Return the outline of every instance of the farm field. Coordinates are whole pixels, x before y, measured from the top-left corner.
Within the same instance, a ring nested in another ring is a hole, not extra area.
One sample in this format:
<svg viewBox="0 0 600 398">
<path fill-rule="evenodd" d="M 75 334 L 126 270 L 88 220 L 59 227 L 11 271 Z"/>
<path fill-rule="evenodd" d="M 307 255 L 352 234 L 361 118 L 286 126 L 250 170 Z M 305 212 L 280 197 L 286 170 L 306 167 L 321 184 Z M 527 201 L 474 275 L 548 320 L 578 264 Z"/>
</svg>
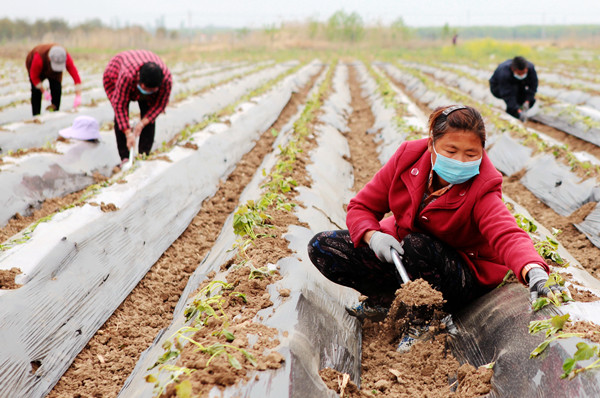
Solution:
<svg viewBox="0 0 600 398">
<path fill-rule="evenodd" d="M 82 61 L 83 103 L 76 111 L 69 108 L 74 94 L 65 86 L 63 110 L 31 118 L 29 84 L 20 60 L 0 59 L 0 181 L 0 381 L 0 390 L 11 396 L 36 397 L 239 397 L 335 397 L 341 395 L 355 397 L 531 396 L 553 390 L 556 396 L 593 396 L 600 391 L 600 376 L 594 368 L 563 379 L 563 363 L 577 354 L 580 342 L 596 347 L 600 321 L 600 207 L 600 84 L 596 80 L 600 54 L 583 50 L 574 64 L 568 56 L 540 50 L 526 56 L 535 63 L 540 79 L 538 103 L 525 124 L 504 113 L 504 103 L 491 95 L 487 81 L 498 63 L 507 58 L 505 49 L 494 57 L 474 57 L 451 48 L 436 54 L 428 51 L 397 54 L 284 52 L 245 59 L 165 58 L 175 79 L 170 104 L 158 120 L 152 154 L 136 159 L 131 170 L 121 171 L 112 124 L 114 115 L 102 87 L 103 59 Z M 454 328 L 443 324 L 430 340 L 414 345 L 407 354 L 397 353 L 382 324 L 360 323 L 343 309 L 359 301 L 358 292 L 328 282 L 311 263 L 305 247 L 316 232 L 345 228 L 345 206 L 404 141 L 427 137 L 426 119 L 435 107 L 459 103 L 479 109 L 486 123 L 488 156 L 503 175 L 504 201 L 560 278 L 564 279 L 575 301 L 531 311 L 527 288 L 512 280 L 452 316 Z M 547 337 L 528 332 L 529 322 L 567 314 L 571 317 L 563 331 L 588 333 L 555 339 L 537 359 L 528 356 Z M 101 124 L 101 139 L 96 142 L 62 139 L 57 134 L 79 115 L 93 115 Z M 599 359 L 596 350 L 577 369 Z"/>
</svg>

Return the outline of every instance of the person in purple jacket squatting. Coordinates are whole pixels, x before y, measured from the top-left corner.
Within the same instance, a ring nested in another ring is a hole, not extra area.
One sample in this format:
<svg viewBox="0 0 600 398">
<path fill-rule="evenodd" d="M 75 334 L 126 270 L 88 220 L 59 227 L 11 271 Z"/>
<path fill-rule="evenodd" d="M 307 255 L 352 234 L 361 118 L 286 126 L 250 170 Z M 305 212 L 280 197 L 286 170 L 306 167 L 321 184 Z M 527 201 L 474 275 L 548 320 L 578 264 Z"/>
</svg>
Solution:
<svg viewBox="0 0 600 398">
<path fill-rule="evenodd" d="M 500 284 L 508 270 L 512 270 L 521 283 L 528 285 L 532 299 L 552 293 L 545 285 L 548 279 L 549 266 L 537 252 L 529 235 L 519 227 L 502 200 L 502 176 L 494 167 L 484 150 L 486 137 L 485 126 L 480 113 L 471 106 L 454 105 L 435 109 L 429 118 L 429 138 L 403 142 L 393 156 L 348 204 L 346 221 L 348 229 L 320 232 L 313 237 L 308 246 L 308 253 L 312 262 L 324 276 L 335 283 L 353 288 L 369 298 L 346 311 L 357 318 L 379 320 L 384 318 L 400 286 L 391 253 L 392 247 L 398 251 L 411 280 L 422 278 L 442 294 L 446 301 L 444 309 L 451 313 Z M 553 290 L 566 288 L 552 285 Z M 393 215 L 384 218 L 390 210 Z"/>
</svg>

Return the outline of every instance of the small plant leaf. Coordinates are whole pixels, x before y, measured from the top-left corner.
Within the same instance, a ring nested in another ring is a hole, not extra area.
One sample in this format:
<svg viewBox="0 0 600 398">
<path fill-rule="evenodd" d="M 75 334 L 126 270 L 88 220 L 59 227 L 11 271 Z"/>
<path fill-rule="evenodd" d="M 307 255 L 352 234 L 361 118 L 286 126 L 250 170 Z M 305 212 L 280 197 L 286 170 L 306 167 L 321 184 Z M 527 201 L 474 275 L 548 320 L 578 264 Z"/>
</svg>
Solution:
<svg viewBox="0 0 600 398">
<path fill-rule="evenodd" d="M 228 353 L 228 358 L 230 365 L 236 369 L 242 369 L 242 367 L 239 361 L 233 355 L 229 354 Z"/>
<path fill-rule="evenodd" d="M 246 358 L 252 365 L 253 366 L 257 366 L 257 363 L 253 355 L 248 352 L 244 349 L 241 349 L 242 354 L 246 357 Z"/>
<path fill-rule="evenodd" d="M 155 383 L 159 380 L 153 375 L 147 375 L 145 378 L 146 382 L 151 383 Z"/>
<path fill-rule="evenodd" d="M 546 297 L 539 297 L 533 302 L 532 307 L 534 311 L 538 311 L 549 304 L 550 304 L 550 300 Z"/>
<path fill-rule="evenodd" d="M 176 397 L 179 398 L 191 398 L 192 396 L 192 385 L 190 380 L 186 379 L 180 383 L 175 386 L 176 393 Z"/>
<path fill-rule="evenodd" d="M 235 340 L 235 338 L 234 334 L 226 330 L 224 330 L 223 333 L 227 341 L 231 342 Z"/>
</svg>

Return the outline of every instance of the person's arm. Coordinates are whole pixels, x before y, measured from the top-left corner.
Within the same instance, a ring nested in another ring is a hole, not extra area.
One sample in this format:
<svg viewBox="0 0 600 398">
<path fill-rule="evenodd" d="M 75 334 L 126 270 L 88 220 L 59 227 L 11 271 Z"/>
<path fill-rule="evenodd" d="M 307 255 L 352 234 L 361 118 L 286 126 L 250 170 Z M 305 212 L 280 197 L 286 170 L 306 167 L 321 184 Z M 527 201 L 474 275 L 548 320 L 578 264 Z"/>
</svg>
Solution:
<svg viewBox="0 0 600 398">
<path fill-rule="evenodd" d="M 66 69 L 73 79 L 75 86 L 76 93 L 80 95 L 81 93 L 81 80 L 77 69 L 73 61 L 71 56 L 67 52 L 66 65 Z"/>
<path fill-rule="evenodd" d="M 527 284 L 523 270 L 529 264 L 539 266 L 548 274 L 549 268 L 545 261 L 537 252 L 529 235 L 517 225 L 513 215 L 509 212 L 502 200 L 500 188 L 501 179 L 499 176 L 497 181 L 490 181 L 487 188 L 497 184 L 497 189 L 490 190 L 479 198 L 473 210 L 473 216 L 481 232 L 495 252 L 507 267 L 513 271 L 521 283 Z M 485 188 L 481 191 L 486 192 Z"/>
<path fill-rule="evenodd" d="M 373 232 L 381 230 L 379 222 L 390 209 L 389 199 L 390 189 L 396 173 L 399 161 L 406 147 L 406 143 L 401 145 L 392 157 L 358 193 L 348 204 L 346 222 L 353 242 L 356 247 L 369 242 Z"/>
<path fill-rule="evenodd" d="M 43 61 L 41 57 L 37 52 L 33 56 L 31 66 L 29 72 L 29 76 L 34 86 L 38 89 L 44 91 L 43 88 L 42 82 L 40 78 L 43 67 Z"/>
</svg>

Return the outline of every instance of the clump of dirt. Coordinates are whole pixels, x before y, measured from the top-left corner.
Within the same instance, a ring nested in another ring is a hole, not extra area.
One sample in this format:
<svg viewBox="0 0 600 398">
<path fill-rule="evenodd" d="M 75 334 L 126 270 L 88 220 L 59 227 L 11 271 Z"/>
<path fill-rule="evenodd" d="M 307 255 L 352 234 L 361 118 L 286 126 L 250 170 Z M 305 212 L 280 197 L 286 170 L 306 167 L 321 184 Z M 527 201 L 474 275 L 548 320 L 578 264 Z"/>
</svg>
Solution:
<svg viewBox="0 0 600 398">
<path fill-rule="evenodd" d="M 400 337 L 405 333 L 410 325 L 424 326 L 437 321 L 442 318 L 442 307 L 445 301 L 441 292 L 433 289 L 427 282 L 422 279 L 418 279 L 404 284 L 395 293 L 395 298 L 390 308 L 388 315 L 384 321 L 383 326 L 383 330 L 388 337 L 390 343 L 397 342 Z"/>
<path fill-rule="evenodd" d="M 363 325 L 363 332 L 361 389 L 357 392 L 350 388 L 346 397 L 359 398 L 378 396 L 395 397 L 453 397 L 457 398 L 477 396 L 488 393 L 491 389 L 492 370 L 483 368 L 477 369 L 467 363 L 461 366 L 451 353 L 447 343 L 447 335 L 445 325 L 441 320 L 445 314 L 441 311 L 444 301 L 441 293 L 433 289 L 426 281 L 420 279 L 404 284 L 396 293 L 396 297 L 385 320 L 378 323 L 366 320 Z M 399 340 L 410 324 L 428 329 L 408 351 L 403 353 L 396 350 Z M 331 388 L 339 392 L 335 387 L 339 373 L 334 371 L 320 372 L 326 384 Z"/>
<path fill-rule="evenodd" d="M 491 391 L 491 379 L 493 375 L 493 370 L 486 367 L 481 367 L 477 368 L 465 362 L 458 370 L 458 383 L 457 396 L 471 397 L 475 397 L 487 394 Z"/>
<path fill-rule="evenodd" d="M 361 391 L 359 389 L 349 378 L 347 374 L 343 374 L 331 368 L 324 368 L 319 371 L 319 374 L 329 389 L 334 391 L 341 396 L 346 397 L 371 397 L 375 396 L 371 392 Z"/>
<path fill-rule="evenodd" d="M 9 270 L 0 270 L 0 289 L 16 289 L 22 286 L 22 285 L 15 283 L 15 278 L 17 275 L 22 273 L 20 269 L 14 267 Z"/>
<path fill-rule="evenodd" d="M 100 173 L 96 171 L 92 175 L 96 184 L 104 182 L 108 180 L 109 178 Z"/>
<path fill-rule="evenodd" d="M 103 202 L 101 202 L 100 207 L 101 211 L 106 212 L 110 212 L 117 211 L 118 209 L 115 204 L 111 203 L 106 204 Z"/>
<path fill-rule="evenodd" d="M 190 149 L 196 150 L 198 149 L 198 145 L 187 141 L 182 146 L 182 147 Z"/>
<path fill-rule="evenodd" d="M 99 205 L 97 202 L 89 202 L 88 205 L 96 207 L 100 207 L 101 211 L 104 212 L 111 212 L 119 210 L 119 209 L 115 204 L 111 203 L 106 204 L 102 201 Z"/>
</svg>

